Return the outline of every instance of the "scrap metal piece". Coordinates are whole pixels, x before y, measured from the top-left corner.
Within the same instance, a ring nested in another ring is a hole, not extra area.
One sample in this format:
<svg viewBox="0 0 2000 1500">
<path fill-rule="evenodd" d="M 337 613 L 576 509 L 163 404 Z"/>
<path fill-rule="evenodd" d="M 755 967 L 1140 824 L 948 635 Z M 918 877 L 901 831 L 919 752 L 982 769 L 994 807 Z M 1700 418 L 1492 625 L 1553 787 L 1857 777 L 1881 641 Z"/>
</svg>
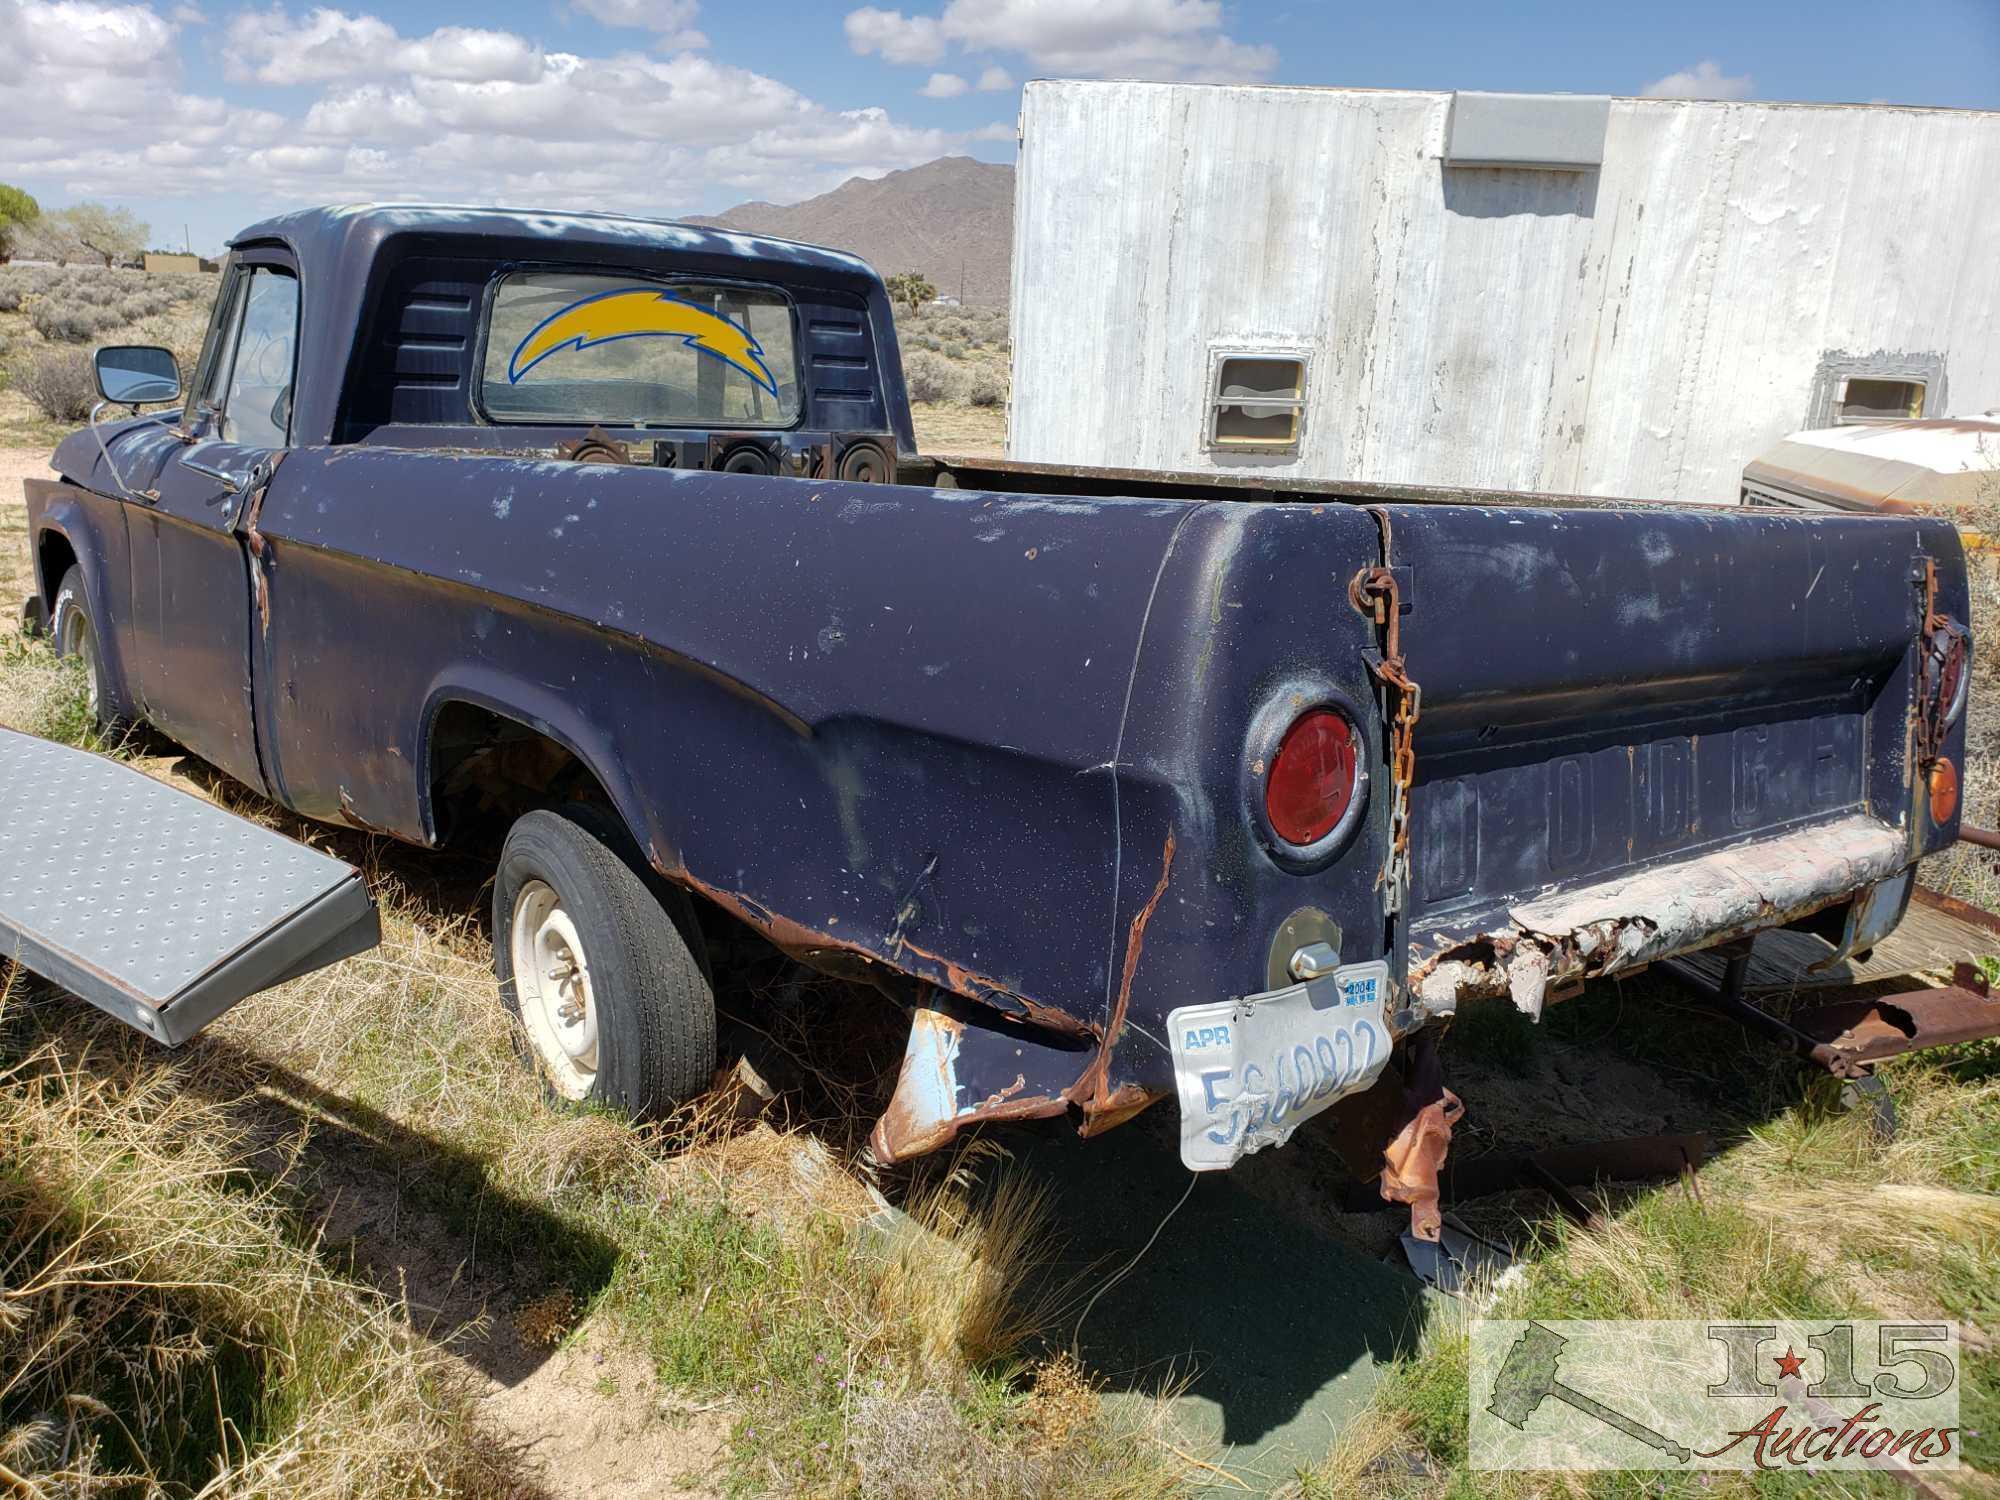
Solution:
<svg viewBox="0 0 2000 1500">
<path fill-rule="evenodd" d="M 1385 1164 L 1381 1176 L 1381 1196 L 1411 1206 L 1411 1233 L 1421 1240 L 1438 1241 L 1441 1228 L 1438 1175 L 1449 1149 L 1451 1130 L 1463 1114 L 1463 1103 L 1446 1089 L 1439 1098 L 1422 1107 L 1384 1151 Z"/>
<path fill-rule="evenodd" d="M 1727 962 L 1720 984 L 1712 984 L 1681 964 L 1669 961 L 1664 967 L 1712 1008 L 1794 1051 L 1801 1059 L 1816 1064 L 1834 1076 L 1851 1080 L 1867 1076 L 1867 1065 L 1806 1034 L 1788 1022 L 1755 1007 L 1743 999 L 1754 936 L 1716 947 L 1716 952 L 1726 954 Z"/>
<path fill-rule="evenodd" d="M 1991 996 L 1988 984 L 1973 965 L 1961 963 L 1954 967 L 1954 984 L 1869 999 L 1849 999 L 1807 1010 L 1784 1020 L 1758 1009 L 1743 998 L 1752 940 L 1746 939 L 1717 950 L 1729 956 L 1720 985 L 1712 984 L 1679 963 L 1669 963 L 1666 968 L 1711 1006 L 1767 1036 L 1839 1078 L 1852 1081 L 1867 1078 L 1874 1062 L 1927 1048 L 2000 1035 L 2000 1003 Z"/>
<path fill-rule="evenodd" d="M 1493 1153 L 1452 1164 L 1439 1178 L 1441 1205 L 1449 1205 L 1530 1186 L 1548 1192 L 1565 1212 L 1580 1223 L 1589 1223 L 1595 1212 L 1571 1190 L 1606 1181 L 1636 1181 L 1680 1175 L 1693 1195 L 1699 1196 L 1694 1177 L 1712 1149 L 1712 1140 L 1704 1134 L 1668 1134 L 1544 1148 L 1529 1154 Z M 1358 1184 L 1348 1197 L 1350 1211 L 1362 1211 L 1376 1205 L 1377 1191 L 1371 1184 Z"/>
<path fill-rule="evenodd" d="M 1794 1015 L 1789 1023 L 1798 1031 L 1855 1062 L 1872 1063 L 1924 1049 L 2000 1035 L 2000 1002 L 1991 995 L 1988 984 L 1973 966 L 1961 963 L 1954 970 L 1954 984 L 1879 997 L 1836 1002 Z"/>
<path fill-rule="evenodd" d="M 1452 1128 L 1463 1116 L 1464 1104 L 1443 1086 L 1433 1033 L 1423 1032 L 1412 1046 L 1409 1080 L 1404 1096 L 1404 1123 L 1385 1146 L 1379 1182 L 1382 1199 L 1404 1203 L 1410 1206 L 1411 1232 L 1418 1240 L 1438 1242 L 1441 1232 L 1439 1174 L 1448 1153 Z"/>
<path fill-rule="evenodd" d="M 1478 1285 L 1490 1286 L 1514 1265 L 1514 1259 L 1507 1249 L 1475 1235 L 1453 1219 L 1443 1224 L 1439 1241 L 1423 1241 L 1406 1231 L 1399 1239 L 1408 1266 L 1421 1281 L 1439 1291 L 1456 1296 Z"/>
</svg>

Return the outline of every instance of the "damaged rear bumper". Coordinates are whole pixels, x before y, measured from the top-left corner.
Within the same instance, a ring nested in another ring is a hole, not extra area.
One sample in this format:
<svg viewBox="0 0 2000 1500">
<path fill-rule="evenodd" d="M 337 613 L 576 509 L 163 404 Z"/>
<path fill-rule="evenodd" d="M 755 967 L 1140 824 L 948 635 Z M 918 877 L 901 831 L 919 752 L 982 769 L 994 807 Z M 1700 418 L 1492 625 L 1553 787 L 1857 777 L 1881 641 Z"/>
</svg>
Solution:
<svg viewBox="0 0 2000 1500">
<path fill-rule="evenodd" d="M 1854 816 L 1509 905 L 1476 922 L 1446 921 L 1421 927 L 1413 934 L 1409 984 L 1415 999 L 1433 1010 L 1447 1010 L 1461 1000 L 1508 997 L 1524 1012 L 1537 1017 L 1547 996 L 1661 959 L 1794 921 L 1897 877 L 1911 861 L 1907 834 L 1868 816 Z"/>
</svg>

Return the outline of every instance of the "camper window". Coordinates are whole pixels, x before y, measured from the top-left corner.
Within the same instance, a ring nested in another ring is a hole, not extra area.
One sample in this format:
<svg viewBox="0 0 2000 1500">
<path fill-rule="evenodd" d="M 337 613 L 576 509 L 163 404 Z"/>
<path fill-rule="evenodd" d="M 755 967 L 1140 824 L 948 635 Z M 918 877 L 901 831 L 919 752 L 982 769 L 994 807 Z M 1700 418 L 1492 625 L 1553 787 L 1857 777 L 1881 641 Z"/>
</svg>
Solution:
<svg viewBox="0 0 2000 1500">
<path fill-rule="evenodd" d="M 1210 447 L 1284 451 L 1298 448 L 1305 398 L 1306 362 L 1302 357 L 1265 354 L 1219 354 L 1214 358 L 1209 436 Z"/>
<path fill-rule="evenodd" d="M 1836 423 L 1847 424 L 1901 420 L 1922 417 L 1927 388 L 1921 381 L 1850 377 L 1845 381 L 1836 410 Z"/>
</svg>

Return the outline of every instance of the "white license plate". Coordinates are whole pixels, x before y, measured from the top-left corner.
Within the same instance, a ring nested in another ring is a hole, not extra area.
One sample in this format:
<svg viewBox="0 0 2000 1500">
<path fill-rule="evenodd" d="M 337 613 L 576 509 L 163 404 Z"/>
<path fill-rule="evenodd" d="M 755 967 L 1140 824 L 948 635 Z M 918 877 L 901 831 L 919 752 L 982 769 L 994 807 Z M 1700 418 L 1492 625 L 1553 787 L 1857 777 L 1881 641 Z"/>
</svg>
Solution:
<svg viewBox="0 0 2000 1500">
<path fill-rule="evenodd" d="M 1251 1152 L 1285 1142 L 1297 1126 L 1346 1096 L 1371 1087 L 1389 1061 L 1393 1037 L 1386 1020 L 1388 965 L 1379 960 L 1343 967 L 1332 974 L 1282 990 L 1176 1009 L 1168 1016 L 1181 1112 L 1181 1152 L 1184 1165 L 1195 1171 L 1224 1169 Z"/>
</svg>

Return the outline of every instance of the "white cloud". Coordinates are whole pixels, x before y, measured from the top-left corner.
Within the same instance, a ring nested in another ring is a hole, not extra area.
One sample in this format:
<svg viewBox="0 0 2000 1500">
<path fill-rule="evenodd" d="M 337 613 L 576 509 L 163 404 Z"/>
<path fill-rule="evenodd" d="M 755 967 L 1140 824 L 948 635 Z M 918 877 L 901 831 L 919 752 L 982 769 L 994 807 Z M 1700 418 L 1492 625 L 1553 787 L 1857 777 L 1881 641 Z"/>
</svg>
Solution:
<svg viewBox="0 0 2000 1500">
<path fill-rule="evenodd" d="M 1010 90 L 1014 85 L 1014 79 L 1006 69 L 998 66 L 989 66 L 982 71 L 976 85 L 977 89 L 982 92 L 994 92 Z"/>
<path fill-rule="evenodd" d="M 1224 33 L 1221 0 L 951 0 L 935 17 L 867 7 L 849 13 L 845 23 L 850 45 L 858 53 L 878 53 L 892 63 L 925 64 L 941 61 L 949 44 L 967 51 L 1016 53 L 1044 72 L 1074 76 L 1110 76 L 1214 82 L 1255 81 L 1268 76 L 1278 64 L 1274 47 L 1238 42 Z"/>
<path fill-rule="evenodd" d="M 441 78 L 531 80 L 543 71 L 541 50 L 513 33 L 454 26 L 441 28 L 421 38 L 405 39 L 381 18 L 320 8 L 298 21 L 280 8 L 239 13 L 229 24 L 224 51 L 225 72 L 233 79 L 295 85 L 402 72 Z"/>
<path fill-rule="evenodd" d="M 930 17 L 907 17 L 900 12 L 864 6 L 847 14 L 843 25 L 851 49 L 858 54 L 879 53 L 887 62 L 903 64 L 928 64 L 940 60 L 946 50 L 940 22 Z"/>
<path fill-rule="evenodd" d="M 1734 100 L 1751 97 L 1755 80 L 1749 75 L 1725 75 L 1716 61 L 1706 58 L 1690 68 L 1677 71 L 1646 85 L 1641 92 L 1644 97 Z"/>
<path fill-rule="evenodd" d="M 958 97 L 968 92 L 970 86 L 961 75 L 939 72 L 933 73 L 919 92 L 924 97 L 943 99 Z"/>
<path fill-rule="evenodd" d="M 122 76 L 145 72 L 171 43 L 176 26 L 155 13 L 149 5 L 88 4 L 86 0 L 57 0 L 53 3 L 20 5 L 6 30 L 12 31 L 21 64 L 94 71 Z"/>
<path fill-rule="evenodd" d="M 32 123 L 26 130 L 0 130 L 0 179 L 47 181 L 76 197 L 238 194 L 284 203 L 421 198 L 600 208 L 657 215 L 694 212 L 719 185 L 733 196 L 796 201 L 856 176 L 876 176 L 962 149 L 984 133 L 913 127 L 882 109 L 834 110 L 773 77 L 693 52 L 614 50 L 596 55 L 547 51 L 511 32 L 455 26 L 407 37 L 380 15 L 331 9 L 249 11 L 218 29 L 231 75 L 296 90 L 282 114 L 187 90 L 174 23 L 153 5 L 71 0 L 0 0 L 0 33 L 18 53 L 18 65 L 0 70 L 0 119 Z M 666 22 L 672 7 L 654 4 L 645 14 Z"/>
<path fill-rule="evenodd" d="M 708 44 L 706 36 L 693 25 L 699 11 L 699 0 L 572 0 L 576 9 L 608 26 L 652 31 L 659 34 L 659 47 L 676 50 L 705 48 Z"/>
</svg>

